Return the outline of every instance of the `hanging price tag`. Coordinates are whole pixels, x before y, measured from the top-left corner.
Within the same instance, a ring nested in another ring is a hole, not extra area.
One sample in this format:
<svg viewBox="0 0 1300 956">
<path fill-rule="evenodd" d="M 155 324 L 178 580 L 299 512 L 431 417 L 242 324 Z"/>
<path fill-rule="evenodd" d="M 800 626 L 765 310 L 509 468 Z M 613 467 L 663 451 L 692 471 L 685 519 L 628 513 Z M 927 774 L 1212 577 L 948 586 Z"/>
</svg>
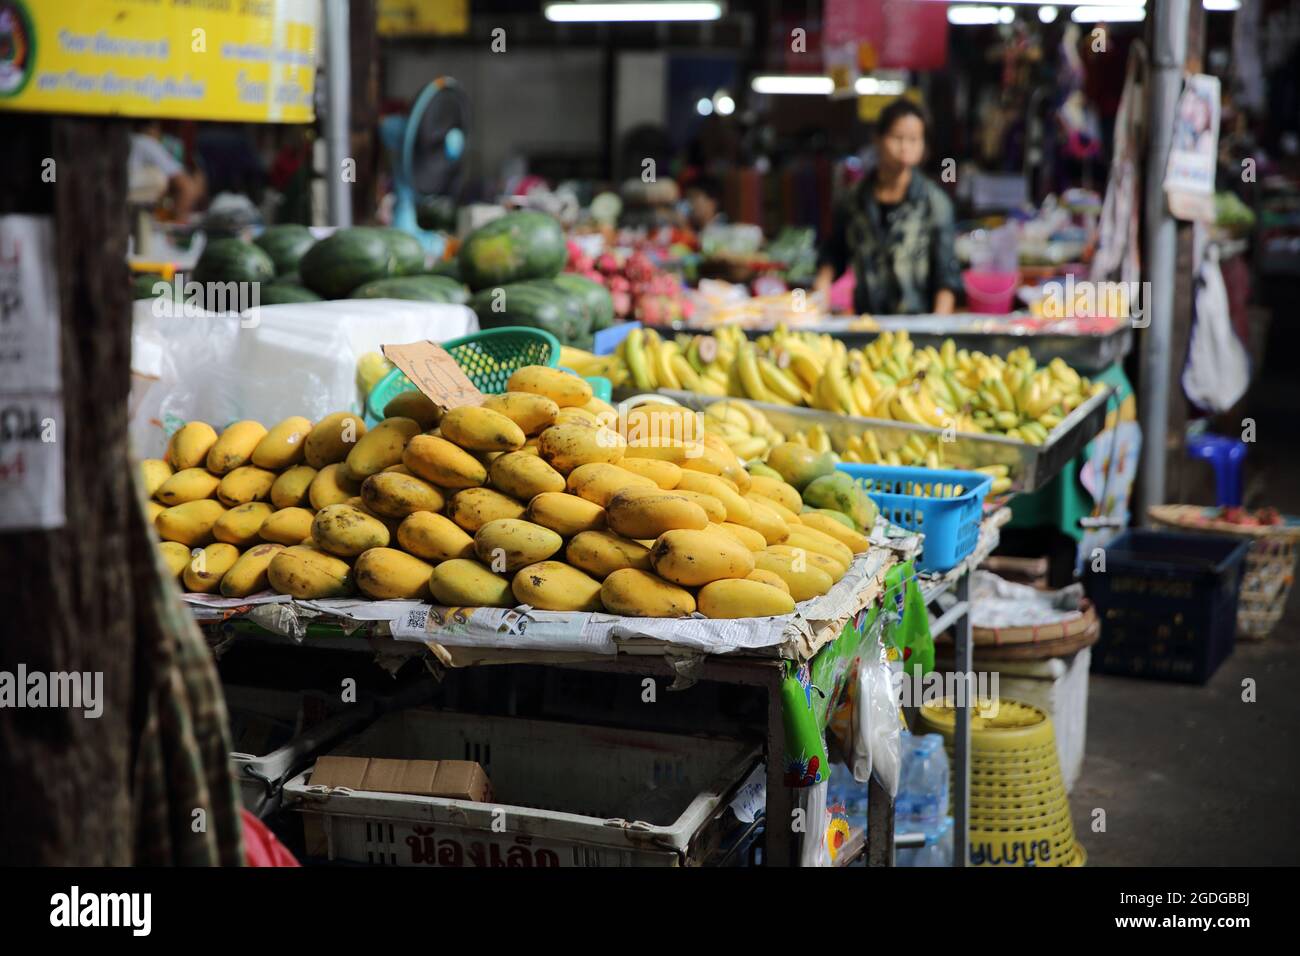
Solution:
<svg viewBox="0 0 1300 956">
<path fill-rule="evenodd" d="M 437 344 L 426 340 L 406 344 L 381 346 L 385 357 L 401 370 L 420 391 L 444 410 L 469 405 L 481 405 L 485 397 L 447 351 Z"/>
</svg>

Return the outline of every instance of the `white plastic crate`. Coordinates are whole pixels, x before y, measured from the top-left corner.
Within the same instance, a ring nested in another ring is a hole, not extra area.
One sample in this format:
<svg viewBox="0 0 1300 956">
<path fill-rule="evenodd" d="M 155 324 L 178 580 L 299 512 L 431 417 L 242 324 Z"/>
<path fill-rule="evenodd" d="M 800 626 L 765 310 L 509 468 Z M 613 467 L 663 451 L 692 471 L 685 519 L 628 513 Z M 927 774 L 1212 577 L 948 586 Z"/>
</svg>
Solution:
<svg viewBox="0 0 1300 956">
<path fill-rule="evenodd" d="M 336 697 L 328 700 L 317 694 L 322 709 L 339 711 L 304 729 L 305 706 L 312 693 L 239 686 L 225 686 L 224 692 L 231 725 L 234 750 L 229 755 L 233 771 L 239 783 L 241 802 L 253 814 L 264 817 L 278 809 L 282 784 L 292 774 L 302 769 L 324 750 L 349 734 L 357 731 L 375 716 L 374 704 L 341 704 Z"/>
<path fill-rule="evenodd" d="M 482 866 L 676 866 L 691 862 L 717 835 L 706 832 L 725 798 L 760 760 L 760 744 L 733 740 L 615 729 L 517 718 L 487 717 L 414 707 L 385 716 L 335 750 L 335 754 L 402 759 L 466 759 L 483 765 L 494 789 L 492 804 L 443 798 L 311 787 L 309 771 L 298 775 L 284 785 L 285 804 L 304 812 L 309 856 L 377 865 Z"/>
</svg>

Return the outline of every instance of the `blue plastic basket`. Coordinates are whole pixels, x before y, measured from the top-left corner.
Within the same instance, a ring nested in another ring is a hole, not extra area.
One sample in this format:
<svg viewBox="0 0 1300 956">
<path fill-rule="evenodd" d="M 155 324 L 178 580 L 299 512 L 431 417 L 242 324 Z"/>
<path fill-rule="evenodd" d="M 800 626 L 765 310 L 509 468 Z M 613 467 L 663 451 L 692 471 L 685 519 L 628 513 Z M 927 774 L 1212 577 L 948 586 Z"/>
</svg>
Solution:
<svg viewBox="0 0 1300 956">
<path fill-rule="evenodd" d="M 923 548 L 916 565 L 920 571 L 940 572 L 949 570 L 972 552 L 978 540 L 983 501 L 992 481 L 991 477 L 977 472 L 843 463 L 835 467 L 850 476 L 876 503 L 882 516 L 898 526 L 924 534 Z"/>
</svg>

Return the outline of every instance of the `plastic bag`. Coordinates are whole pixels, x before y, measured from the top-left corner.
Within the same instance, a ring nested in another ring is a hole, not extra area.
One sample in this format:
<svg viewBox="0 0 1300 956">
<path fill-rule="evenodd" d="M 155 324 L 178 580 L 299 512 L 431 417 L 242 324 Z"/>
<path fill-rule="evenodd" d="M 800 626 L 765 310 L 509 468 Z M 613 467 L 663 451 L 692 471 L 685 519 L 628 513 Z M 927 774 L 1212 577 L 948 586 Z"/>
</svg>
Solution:
<svg viewBox="0 0 1300 956">
<path fill-rule="evenodd" d="M 1227 292 L 1219 265 L 1217 245 L 1206 243 L 1206 248 L 1200 260 L 1195 301 L 1195 314 L 1187 360 L 1182 373 L 1182 387 L 1188 399 L 1200 409 L 1214 413 L 1228 411 L 1244 394 L 1250 382 L 1250 362 L 1248 354 L 1232 327 Z M 1204 228 L 1198 224 L 1196 230 L 1199 240 Z"/>
<path fill-rule="evenodd" d="M 912 560 L 892 567 L 885 575 L 886 591 L 884 598 L 884 643 L 887 648 L 894 648 L 910 676 L 915 672 L 920 678 L 934 669 L 934 648 L 925 601 L 916 582 L 916 572 Z"/>
<path fill-rule="evenodd" d="M 864 783 L 874 774 L 880 784 L 892 797 L 897 794 L 901 763 L 899 704 L 896 684 L 883 646 L 878 646 L 877 653 L 870 659 L 865 653 L 859 668 L 856 701 L 852 770 L 855 780 Z"/>
</svg>

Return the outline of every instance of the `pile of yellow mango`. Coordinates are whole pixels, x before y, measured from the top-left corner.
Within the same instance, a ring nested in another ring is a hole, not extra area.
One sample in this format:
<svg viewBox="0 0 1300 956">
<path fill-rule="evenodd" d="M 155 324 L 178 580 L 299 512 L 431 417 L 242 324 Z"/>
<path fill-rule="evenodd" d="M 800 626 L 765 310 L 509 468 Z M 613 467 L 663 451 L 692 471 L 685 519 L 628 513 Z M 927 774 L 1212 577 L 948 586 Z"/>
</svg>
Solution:
<svg viewBox="0 0 1300 956">
<path fill-rule="evenodd" d="M 188 591 L 244 598 L 269 589 L 305 600 L 363 595 L 372 599 L 423 599 L 453 607 L 529 607 L 554 611 L 599 611 L 641 617 L 755 617 L 791 613 L 796 603 L 826 593 L 869 543 L 850 521 L 807 512 L 795 487 L 770 475 L 752 475 L 724 440 L 703 430 L 699 416 L 675 406 L 655 405 L 617 411 L 593 396 L 588 382 L 556 369 L 530 365 L 512 374 L 505 392 L 445 412 L 418 391 L 402 392 L 384 410 L 385 418 L 370 430 L 357 415 L 339 411 L 315 423 L 295 416 L 268 428 L 255 421 L 237 421 L 220 433 L 204 422 L 190 421 L 171 437 L 165 458 L 141 462 L 142 480 L 165 564 Z"/>
</svg>

